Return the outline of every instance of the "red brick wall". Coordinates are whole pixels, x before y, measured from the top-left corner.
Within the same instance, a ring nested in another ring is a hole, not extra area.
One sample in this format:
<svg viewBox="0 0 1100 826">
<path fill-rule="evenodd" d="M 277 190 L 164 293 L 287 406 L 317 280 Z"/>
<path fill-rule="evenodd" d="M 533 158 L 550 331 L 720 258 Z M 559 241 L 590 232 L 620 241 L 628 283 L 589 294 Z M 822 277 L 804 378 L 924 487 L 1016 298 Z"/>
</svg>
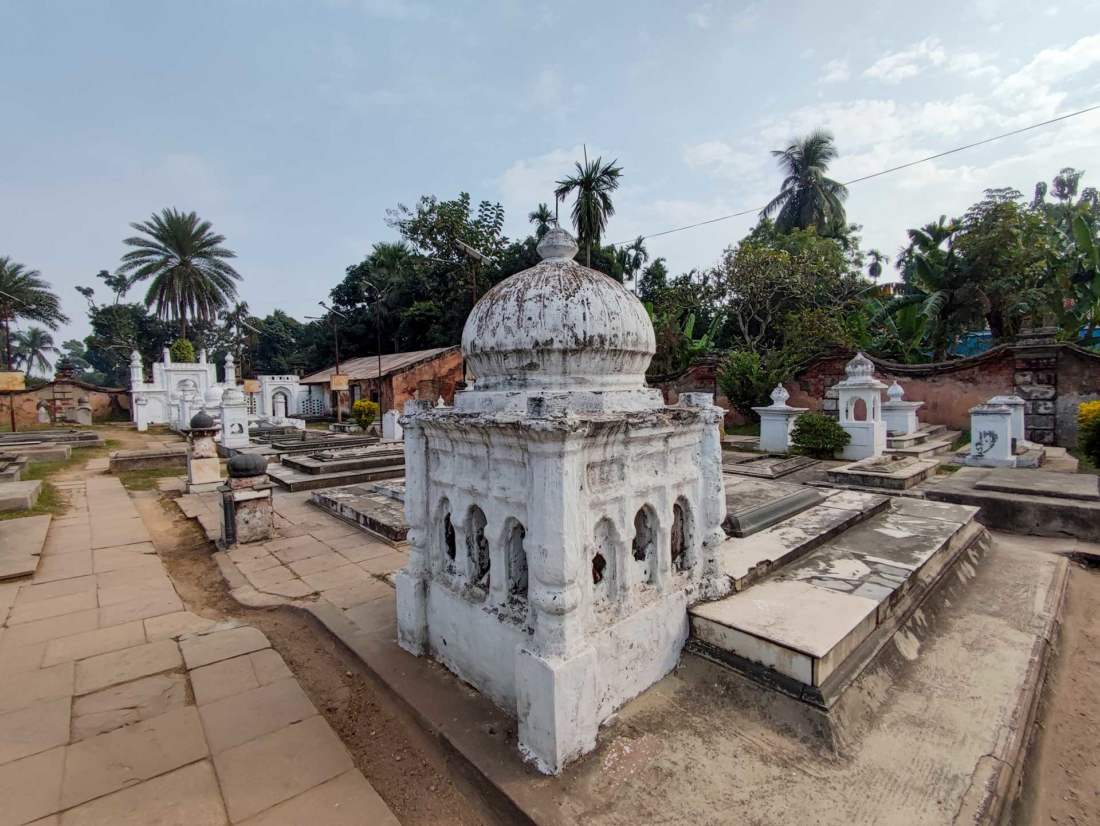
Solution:
<svg viewBox="0 0 1100 826">
<path fill-rule="evenodd" d="M 10 421 L 10 400 L 14 398 L 17 427 L 37 424 L 37 407 L 40 400 L 46 402 L 54 412 L 54 420 L 61 421 L 65 412 L 75 409 L 78 399 L 82 397 L 88 398 L 94 421 L 103 421 L 113 417 L 125 419 L 129 418 L 130 398 L 127 390 L 108 388 L 95 388 L 81 383 L 59 380 L 43 387 L 18 393 L 12 397 L 0 392 L 0 423 L 7 426 Z"/>
</svg>

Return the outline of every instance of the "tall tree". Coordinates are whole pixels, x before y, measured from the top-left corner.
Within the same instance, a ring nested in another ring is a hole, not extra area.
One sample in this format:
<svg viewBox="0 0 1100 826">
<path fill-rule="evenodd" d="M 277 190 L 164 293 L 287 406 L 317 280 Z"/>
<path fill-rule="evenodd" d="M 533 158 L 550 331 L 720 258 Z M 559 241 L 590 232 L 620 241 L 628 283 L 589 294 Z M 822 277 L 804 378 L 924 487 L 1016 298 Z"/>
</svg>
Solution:
<svg viewBox="0 0 1100 826">
<path fill-rule="evenodd" d="M 31 270 L 5 256 L 0 256 L 0 321 L 3 325 L 5 365 L 8 370 L 13 369 L 12 337 L 10 327 L 12 322 L 21 319 L 40 323 L 53 330 L 69 320 L 61 311 L 59 298 L 36 270 Z"/>
<path fill-rule="evenodd" d="M 618 249 L 617 253 L 618 265 L 623 270 L 624 280 L 632 281 L 632 286 L 636 287 L 635 282 L 639 273 L 649 260 L 649 254 L 644 244 L 643 236 L 638 236 L 634 241 L 627 245 Z"/>
<path fill-rule="evenodd" d="M 43 328 L 36 326 L 31 326 L 25 331 L 18 331 L 13 336 L 15 347 L 15 357 L 25 368 L 28 376 L 36 370 L 44 377 L 51 370 L 52 365 L 49 357 L 59 352 L 55 346 L 51 335 Z"/>
<path fill-rule="evenodd" d="M 803 138 L 795 139 L 786 149 L 771 151 L 785 175 L 779 194 L 760 212 L 761 218 L 775 216 L 775 227 L 782 232 L 813 227 L 822 237 L 841 237 L 847 223 L 843 202 L 849 194 L 845 186 L 827 176 L 828 166 L 837 156 L 833 136 L 826 130 L 817 130 Z"/>
<path fill-rule="evenodd" d="M 604 163 L 599 157 L 589 162 L 586 152 L 583 163 L 576 161 L 574 173 L 557 182 L 555 196 L 558 201 L 563 201 L 574 192 L 576 196 L 571 214 L 579 243 L 585 250 L 587 266 L 591 266 L 591 251 L 594 244 L 598 246 L 609 217 L 615 213 L 611 193 L 618 188 L 622 170 L 615 160 Z"/>
<path fill-rule="evenodd" d="M 540 203 L 537 209 L 527 214 L 529 222 L 535 225 L 535 237 L 540 240 L 549 230 L 556 217 L 546 203 Z"/>
<path fill-rule="evenodd" d="M 144 222 L 130 225 L 141 234 L 124 240 L 125 245 L 135 248 L 123 256 L 119 273 L 128 275 L 132 282 L 152 279 L 145 300 L 147 306 L 155 306 L 158 318 L 179 320 L 181 337 L 186 338 L 188 318 L 209 321 L 236 296 L 236 283 L 241 277 L 227 261 L 235 257 L 235 253 L 222 245 L 226 237 L 213 232 L 211 222 L 202 220 L 195 212 L 185 213 L 169 207 Z"/>
</svg>

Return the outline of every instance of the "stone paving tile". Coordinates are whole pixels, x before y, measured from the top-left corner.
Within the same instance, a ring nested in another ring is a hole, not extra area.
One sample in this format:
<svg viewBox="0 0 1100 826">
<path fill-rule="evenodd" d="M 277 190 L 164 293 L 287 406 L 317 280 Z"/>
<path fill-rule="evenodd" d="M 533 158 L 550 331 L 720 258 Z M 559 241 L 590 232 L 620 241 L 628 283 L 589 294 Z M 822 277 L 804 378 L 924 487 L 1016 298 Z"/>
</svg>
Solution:
<svg viewBox="0 0 1100 826">
<path fill-rule="evenodd" d="M 358 564 L 363 570 L 370 574 L 377 575 L 383 575 L 395 572 L 405 567 L 409 556 L 405 553 L 397 551 L 391 551 L 391 553 L 384 556 L 374 558 Z"/>
<path fill-rule="evenodd" d="M 234 822 L 243 820 L 352 769 L 351 758 L 341 742 L 322 717 L 315 716 L 215 755 L 214 762 L 229 815 Z"/>
<path fill-rule="evenodd" d="M 275 556 L 285 563 L 295 562 L 330 551 L 329 547 L 323 543 L 309 536 L 304 536 L 268 543 L 268 547 Z M 293 544 L 276 547 L 271 546 L 284 542 Z"/>
<path fill-rule="evenodd" d="M 344 611 L 345 616 L 364 632 L 370 633 L 395 628 L 396 624 L 393 597 L 388 600 L 382 599 L 375 600 L 355 606 Z"/>
<path fill-rule="evenodd" d="M 65 757 L 65 747 L 58 747 L 43 753 L 0 765 L 0 826 L 17 826 L 50 815 L 60 809 L 60 793 Z"/>
<path fill-rule="evenodd" d="M 13 674 L 31 671 L 40 668 L 47 643 L 41 642 L 20 646 L 6 644 L 0 631 L 0 674 Z"/>
<path fill-rule="evenodd" d="M 335 551 L 352 563 L 363 562 L 393 553 L 393 548 L 383 543 L 373 542 L 364 542 L 355 537 L 345 537 L 345 539 L 356 539 L 356 542 L 341 543 L 341 547 L 335 547 Z M 335 540 L 329 542 L 340 542 L 342 540 Z"/>
<path fill-rule="evenodd" d="M 341 609 L 347 609 L 376 599 L 393 598 L 394 590 L 388 585 L 375 579 L 370 581 L 353 583 L 324 590 L 322 593 L 325 599 L 331 602 Z"/>
<path fill-rule="evenodd" d="M 95 591 L 97 585 L 95 576 L 85 576 L 45 583 L 40 585 L 32 584 L 27 584 L 18 589 L 18 594 L 15 598 L 15 605 L 23 605 L 39 601 L 86 591 Z"/>
<path fill-rule="evenodd" d="M 100 588 L 97 595 L 100 607 L 106 607 L 125 602 L 133 602 L 135 593 L 144 598 L 168 596 L 172 596 L 177 593 L 169 580 L 158 575 L 157 579 L 142 584 L 137 588 L 132 585 L 122 585 L 109 588 Z M 126 569 L 130 570 L 143 570 L 141 569 Z"/>
<path fill-rule="evenodd" d="M 75 694 L 86 694 L 109 686 L 177 668 L 182 665 L 179 647 L 174 640 L 163 640 L 118 651 L 98 655 L 81 661 L 76 664 Z"/>
<path fill-rule="evenodd" d="M 196 709 L 190 705 L 124 728 L 80 741 L 67 748 L 61 798 L 62 809 L 68 808 L 202 759 L 208 752 Z"/>
<path fill-rule="evenodd" d="M 294 678 L 288 678 L 200 706 L 199 710 L 211 753 L 216 754 L 314 715 L 318 712 Z"/>
<path fill-rule="evenodd" d="M 362 533 L 362 530 L 356 526 L 337 521 L 333 521 L 320 527 L 310 529 L 309 534 L 317 539 L 326 540 L 339 538 Z"/>
<path fill-rule="evenodd" d="M 38 703 L 0 715 L 0 764 L 35 754 L 67 743 L 69 738 L 71 701 L 67 696 Z"/>
<path fill-rule="evenodd" d="M 89 575 L 93 572 L 92 554 L 90 550 L 86 549 L 58 555 L 44 551 L 40 562 L 32 580 L 35 584 Z"/>
<path fill-rule="evenodd" d="M 92 609 L 19 625 L 5 630 L 4 639 L 5 645 L 23 645 L 50 640 L 98 628 L 98 609 Z"/>
<path fill-rule="evenodd" d="M 84 804 L 63 813 L 60 820 L 60 826 L 182 826 L 225 826 L 226 816 L 214 772 L 209 761 L 203 760 Z"/>
<path fill-rule="evenodd" d="M 139 621 L 92 630 L 47 642 L 41 666 L 46 667 L 70 660 L 77 660 L 142 644 L 146 641 L 144 627 Z"/>
<path fill-rule="evenodd" d="M 97 549 L 148 542 L 149 534 L 140 516 L 126 518 L 97 523 L 93 520 L 91 528 L 92 537 L 91 548 Z"/>
<path fill-rule="evenodd" d="M 93 550 L 94 573 L 98 574 L 128 568 L 138 568 L 145 567 L 151 570 L 162 570 L 160 560 L 153 554 L 149 554 L 142 550 L 149 543 L 139 543 L 129 547 L 112 547 Z"/>
<path fill-rule="evenodd" d="M 170 584 L 171 580 L 159 561 L 157 565 L 144 565 L 113 570 L 95 574 L 96 584 L 100 591 L 125 586 L 145 585 L 158 582 Z"/>
<path fill-rule="evenodd" d="M 238 569 L 247 576 L 251 574 L 281 565 L 280 561 L 273 555 L 269 554 L 262 556 L 240 561 L 235 563 Z"/>
<path fill-rule="evenodd" d="M 328 551 L 305 559 L 289 563 L 289 568 L 299 576 L 318 573 L 347 564 L 346 560 L 336 552 Z"/>
<path fill-rule="evenodd" d="M 216 621 L 204 618 L 188 611 L 180 611 L 145 619 L 144 623 L 147 640 L 151 642 L 162 639 L 175 638 L 184 634 L 205 632 L 218 623 Z"/>
<path fill-rule="evenodd" d="M 43 701 L 71 697 L 74 692 L 74 669 L 72 663 L 64 663 L 52 667 L 14 674 L 0 674 L 0 713 L 5 713 Z"/>
<path fill-rule="evenodd" d="M 160 591 L 100 608 L 98 620 L 101 626 L 105 626 L 127 622 L 138 619 L 145 619 L 181 611 L 184 607 L 182 602 L 174 592 Z"/>
<path fill-rule="evenodd" d="M 273 585 L 265 585 L 262 589 L 257 586 L 258 590 L 262 590 L 264 593 L 294 599 L 302 598 L 316 593 L 315 589 L 298 579 L 292 579 L 287 581 L 278 583 Z"/>
<path fill-rule="evenodd" d="M 282 565 L 250 574 L 247 577 L 256 588 L 264 588 L 294 579 L 295 575 L 290 569 Z"/>
<path fill-rule="evenodd" d="M 192 669 L 269 647 L 269 643 L 265 635 L 257 629 L 249 626 L 243 626 L 238 628 L 199 635 L 182 639 L 179 645 L 188 668 Z"/>
<path fill-rule="evenodd" d="M 97 607 L 97 595 L 93 590 L 79 592 L 42 600 L 23 605 L 16 605 L 10 612 L 7 622 L 9 626 L 43 619 Z"/>
<path fill-rule="evenodd" d="M 75 698 L 72 705 L 72 739 L 77 740 L 107 732 L 123 726 L 161 715 L 175 708 L 185 706 L 187 699 L 186 679 L 182 673 L 168 673 L 150 676 Z"/>
<path fill-rule="evenodd" d="M 363 583 L 370 581 L 371 577 L 357 566 L 350 564 L 345 565 L 315 574 L 303 576 L 302 580 L 315 589 L 322 591 L 331 588 L 339 588 L 355 582 Z"/>
<path fill-rule="evenodd" d="M 306 824 L 322 824 L 326 826 L 399 826 L 399 822 L 371 785 L 358 770 L 352 770 L 294 797 L 242 822 L 241 826 L 302 826 Z"/>
</svg>

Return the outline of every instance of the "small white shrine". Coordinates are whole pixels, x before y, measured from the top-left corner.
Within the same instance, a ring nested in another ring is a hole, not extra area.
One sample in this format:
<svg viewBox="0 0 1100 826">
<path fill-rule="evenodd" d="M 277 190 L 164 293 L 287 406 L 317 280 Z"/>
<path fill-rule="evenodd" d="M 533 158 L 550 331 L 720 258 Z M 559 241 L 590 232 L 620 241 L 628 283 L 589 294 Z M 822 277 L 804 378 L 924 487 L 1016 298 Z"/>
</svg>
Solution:
<svg viewBox="0 0 1100 826">
<path fill-rule="evenodd" d="M 886 425 L 887 435 L 892 436 L 902 436 L 916 433 L 920 426 L 916 411 L 925 403 L 920 401 L 904 401 L 904 390 L 895 380 L 887 390 L 887 401 L 882 404 L 883 415 Z"/>
<path fill-rule="evenodd" d="M 1013 451 L 1019 446 L 1027 447 L 1031 444 L 1026 438 L 1025 417 L 1026 401 L 1018 395 L 998 395 L 989 399 L 986 404 L 1006 407 L 1010 410 L 1011 436 Z"/>
<path fill-rule="evenodd" d="M 759 449 L 767 452 L 784 454 L 789 452 L 791 432 L 796 418 L 802 413 L 806 412 L 807 408 L 797 408 L 786 405 L 791 394 L 779 383 L 771 393 L 772 405 L 764 407 L 754 407 L 753 409 L 760 417 L 760 430 Z"/>
<path fill-rule="evenodd" d="M 726 514 L 718 423 L 723 415 L 709 394 L 684 393 L 678 406 L 664 406 L 660 393 L 646 386 L 644 375 L 656 348 L 653 327 L 641 302 L 619 283 L 572 260 L 578 248 L 567 232 L 555 227 L 540 242 L 541 263 L 496 285 L 474 306 L 463 331 L 462 348 L 476 380 L 449 408 L 410 401 L 404 419 L 409 563 L 397 576 L 398 641 L 416 655 L 432 656 L 517 718 L 519 748 L 542 772 L 558 773 L 567 762 L 594 748 L 600 723 L 675 667 L 688 634 L 687 606 L 718 593 L 716 547 L 726 538 L 721 526 Z"/>
<path fill-rule="evenodd" d="M 856 460 L 882 455 L 887 445 L 887 427 L 882 415 L 881 392 L 888 386 L 873 377 L 874 365 L 861 351 L 845 367 L 846 377 L 833 387 L 838 393 L 839 423 L 852 438 L 839 457 L 846 460 Z"/>
<path fill-rule="evenodd" d="M 1017 461 L 1013 445 L 1013 434 L 1012 411 L 1009 406 L 995 403 L 991 400 L 984 404 L 978 405 L 970 409 L 971 421 L 971 436 L 970 453 L 963 459 L 965 465 L 985 467 L 1016 467 Z"/>
</svg>

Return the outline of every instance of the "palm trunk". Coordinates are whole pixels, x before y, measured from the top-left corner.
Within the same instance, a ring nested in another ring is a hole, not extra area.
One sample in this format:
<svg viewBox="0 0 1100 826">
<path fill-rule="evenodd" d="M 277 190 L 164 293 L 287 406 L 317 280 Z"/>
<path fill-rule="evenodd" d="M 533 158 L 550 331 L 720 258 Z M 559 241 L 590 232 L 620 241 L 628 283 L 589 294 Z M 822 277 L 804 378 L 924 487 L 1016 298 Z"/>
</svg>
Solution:
<svg viewBox="0 0 1100 826">
<path fill-rule="evenodd" d="M 181 327 L 181 338 L 186 340 L 187 336 L 187 321 L 185 315 L 181 315 L 180 319 Z"/>
<path fill-rule="evenodd" d="M 5 315 L 3 322 L 5 338 L 5 360 L 6 370 L 10 371 L 13 369 L 12 364 L 11 339 L 9 318 Z"/>
</svg>

